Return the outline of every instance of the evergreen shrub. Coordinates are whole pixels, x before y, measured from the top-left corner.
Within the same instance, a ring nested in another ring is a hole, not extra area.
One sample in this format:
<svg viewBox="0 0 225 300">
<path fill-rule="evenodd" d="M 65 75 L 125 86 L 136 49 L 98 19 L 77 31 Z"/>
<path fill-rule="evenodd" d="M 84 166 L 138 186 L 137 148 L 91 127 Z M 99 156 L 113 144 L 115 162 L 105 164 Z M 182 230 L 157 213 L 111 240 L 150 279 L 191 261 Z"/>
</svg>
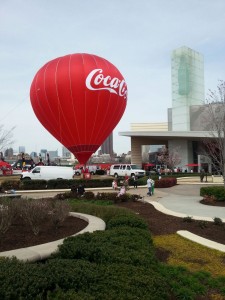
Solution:
<svg viewBox="0 0 225 300">
<path fill-rule="evenodd" d="M 5 190 L 5 191 L 13 189 L 16 190 L 20 189 L 20 182 L 21 184 L 20 180 L 6 180 L 8 181 L 3 181 L 1 184 L 1 189 Z"/>
<path fill-rule="evenodd" d="M 20 182 L 19 189 L 22 190 L 43 190 L 47 189 L 47 181 L 45 180 L 24 180 Z"/>
<path fill-rule="evenodd" d="M 136 227 L 134 228 L 146 229 L 146 230 L 148 229 L 148 225 L 147 224 L 143 219 L 138 217 L 134 215 L 120 216 L 120 215 L 111 219 L 107 224 L 107 229 L 110 229 L 123 226 Z"/>
<path fill-rule="evenodd" d="M 200 196 L 204 196 L 203 197 L 206 195 L 207 196 L 214 196 L 216 199 L 216 201 L 225 201 L 225 190 L 224 186 L 211 186 L 207 187 L 201 187 L 200 192 Z"/>
</svg>

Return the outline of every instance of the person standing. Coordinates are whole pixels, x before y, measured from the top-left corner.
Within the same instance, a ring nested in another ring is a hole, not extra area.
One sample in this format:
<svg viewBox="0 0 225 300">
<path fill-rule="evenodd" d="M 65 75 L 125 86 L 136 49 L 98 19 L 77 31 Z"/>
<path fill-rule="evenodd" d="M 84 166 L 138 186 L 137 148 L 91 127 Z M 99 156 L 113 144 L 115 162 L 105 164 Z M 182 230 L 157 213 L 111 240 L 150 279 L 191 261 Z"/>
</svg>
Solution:
<svg viewBox="0 0 225 300">
<path fill-rule="evenodd" d="M 155 182 L 152 178 L 151 180 L 151 184 L 152 196 L 154 194 L 154 190 Z"/>
<path fill-rule="evenodd" d="M 134 188 L 137 188 L 137 181 L 138 179 L 136 175 L 134 175 L 133 178 L 133 184 Z"/>
<path fill-rule="evenodd" d="M 205 172 L 203 168 L 200 173 L 200 179 L 202 183 L 205 176 Z"/>
<path fill-rule="evenodd" d="M 117 190 L 118 186 L 117 184 L 117 180 L 115 178 L 112 183 L 112 188 L 115 190 Z"/>
<path fill-rule="evenodd" d="M 126 174 L 125 173 L 124 182 L 123 183 L 127 191 L 128 189 L 129 191 L 129 176 Z"/>
<path fill-rule="evenodd" d="M 148 191 L 147 195 L 151 196 L 152 194 L 152 181 L 150 177 L 149 177 L 147 181 L 147 185 Z"/>
<path fill-rule="evenodd" d="M 120 190 L 117 195 L 117 197 L 124 195 L 126 192 L 126 188 L 123 184 L 123 186 L 121 186 Z"/>
</svg>

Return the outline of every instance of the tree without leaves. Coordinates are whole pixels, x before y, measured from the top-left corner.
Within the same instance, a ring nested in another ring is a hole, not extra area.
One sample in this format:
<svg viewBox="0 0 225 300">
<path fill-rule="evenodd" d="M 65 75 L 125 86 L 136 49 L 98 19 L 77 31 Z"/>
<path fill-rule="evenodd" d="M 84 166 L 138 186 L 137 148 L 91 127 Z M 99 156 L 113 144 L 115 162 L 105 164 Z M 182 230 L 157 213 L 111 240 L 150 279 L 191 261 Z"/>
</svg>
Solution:
<svg viewBox="0 0 225 300">
<path fill-rule="evenodd" d="M 211 137 L 207 139 L 207 138 L 203 141 L 205 148 L 206 154 L 210 158 L 213 166 L 215 170 L 223 175 L 223 179 L 225 176 L 225 138 L 224 140 L 225 134 L 225 81 L 219 80 L 216 91 L 209 90 L 206 100 L 206 114 L 205 121 L 207 124 L 207 128 Z"/>
<path fill-rule="evenodd" d="M 172 169 L 178 165 L 179 165 L 181 161 L 181 157 L 179 153 L 179 147 L 175 147 L 175 148 L 168 150 L 167 148 L 163 148 L 159 156 L 158 155 L 158 160 L 161 164 L 165 164 L 168 167 Z"/>
<path fill-rule="evenodd" d="M 5 149 L 11 145 L 12 145 L 13 141 L 12 140 L 13 134 L 13 130 L 16 128 L 14 127 L 9 130 L 4 130 L 4 126 L 2 125 L 0 125 L 0 152 L 4 151 Z"/>
</svg>

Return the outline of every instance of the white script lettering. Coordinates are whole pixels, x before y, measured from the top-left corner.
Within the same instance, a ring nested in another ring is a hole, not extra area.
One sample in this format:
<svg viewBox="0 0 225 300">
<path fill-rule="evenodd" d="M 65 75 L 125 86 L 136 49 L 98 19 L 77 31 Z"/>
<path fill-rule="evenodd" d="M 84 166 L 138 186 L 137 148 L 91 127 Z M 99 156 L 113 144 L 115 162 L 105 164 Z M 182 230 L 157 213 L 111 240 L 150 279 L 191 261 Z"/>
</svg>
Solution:
<svg viewBox="0 0 225 300">
<path fill-rule="evenodd" d="M 111 93 L 117 94 L 125 99 L 127 98 L 127 86 L 125 80 L 120 80 L 116 77 L 112 78 L 108 75 L 109 76 L 104 76 L 103 71 L 102 69 L 94 69 L 94 70 L 90 72 L 86 79 L 86 87 L 91 90 L 107 90 Z"/>
</svg>

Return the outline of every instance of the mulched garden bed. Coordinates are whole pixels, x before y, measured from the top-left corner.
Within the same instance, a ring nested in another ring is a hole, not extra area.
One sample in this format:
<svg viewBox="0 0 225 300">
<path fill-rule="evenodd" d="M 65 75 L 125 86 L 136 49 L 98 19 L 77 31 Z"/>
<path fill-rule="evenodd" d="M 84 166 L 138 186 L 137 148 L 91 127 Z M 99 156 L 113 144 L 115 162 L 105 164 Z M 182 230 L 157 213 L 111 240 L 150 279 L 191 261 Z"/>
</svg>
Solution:
<svg viewBox="0 0 225 300">
<path fill-rule="evenodd" d="M 187 230 L 202 237 L 206 238 L 219 243 L 225 244 L 225 225 L 215 225 L 214 222 L 199 221 L 191 220 L 191 222 L 184 221 L 184 219 L 164 214 L 158 211 L 150 204 L 137 201 L 135 202 L 126 202 L 118 203 L 117 206 L 126 208 L 131 210 L 147 221 L 150 231 L 153 236 L 160 235 L 164 235 L 176 233 L 179 230 Z M 68 217 L 64 223 L 56 232 L 49 221 L 43 224 L 40 234 L 36 236 L 32 233 L 31 229 L 23 224 L 18 223 L 14 223 L 8 232 L 2 237 L 0 237 L 0 252 L 25 247 L 36 245 L 53 241 L 75 234 L 87 226 L 87 222 L 78 218 Z"/>
</svg>

